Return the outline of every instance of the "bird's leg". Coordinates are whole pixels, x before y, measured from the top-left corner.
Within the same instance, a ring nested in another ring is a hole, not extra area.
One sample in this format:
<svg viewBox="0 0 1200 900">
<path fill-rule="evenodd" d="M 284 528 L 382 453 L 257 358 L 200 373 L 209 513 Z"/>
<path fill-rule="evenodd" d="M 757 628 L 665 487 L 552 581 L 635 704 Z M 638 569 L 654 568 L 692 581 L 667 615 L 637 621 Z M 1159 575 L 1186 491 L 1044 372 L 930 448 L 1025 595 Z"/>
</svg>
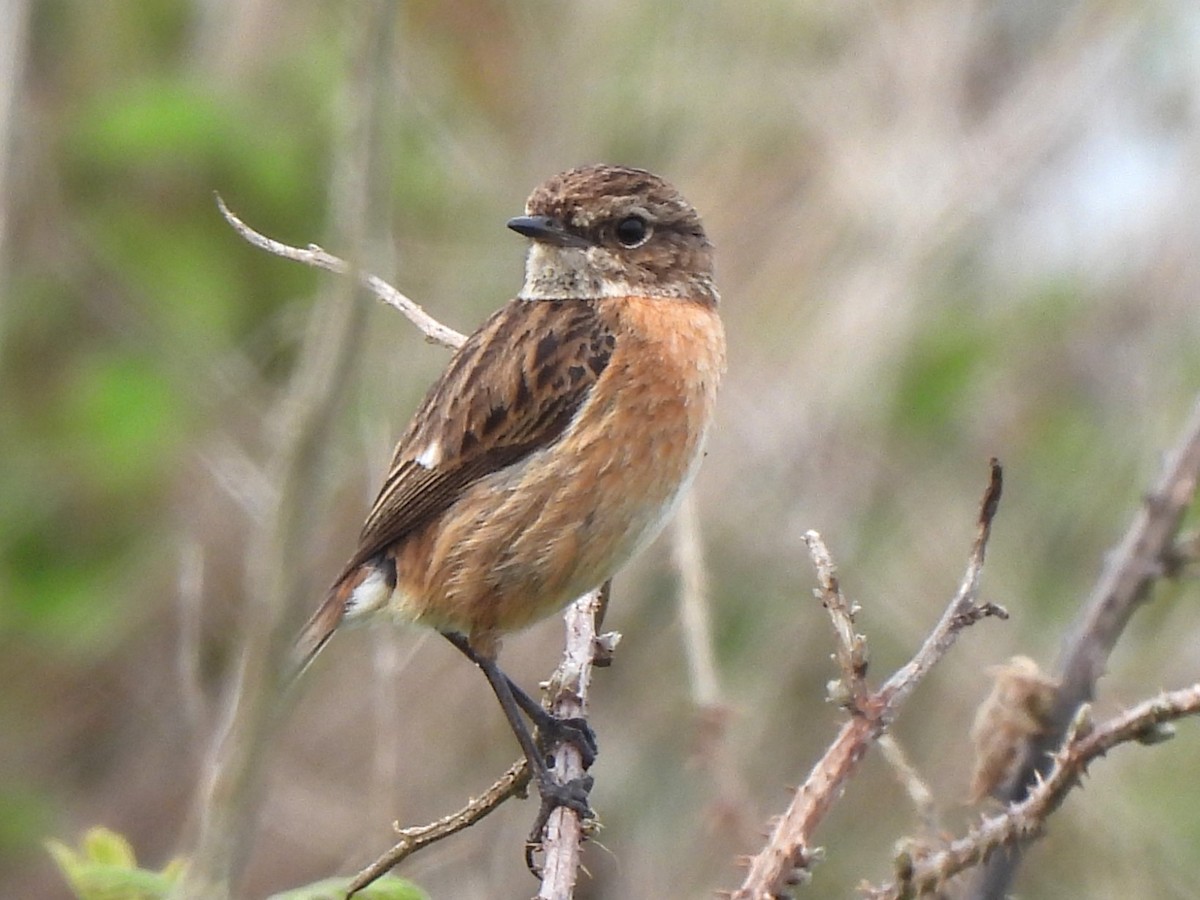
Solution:
<svg viewBox="0 0 1200 900">
<path fill-rule="evenodd" d="M 493 661 L 492 665 L 507 684 L 508 690 L 517 706 L 527 715 L 537 729 L 539 741 L 544 747 L 560 742 L 570 742 L 580 750 L 582 766 L 587 770 L 594 763 L 598 750 L 596 736 L 586 719 L 579 717 L 560 718 L 552 714 L 501 671 Z M 472 648 L 466 636 L 456 632 L 442 632 L 443 636 L 482 670 L 492 680 L 485 667 L 485 660 Z M 513 720 L 509 716 L 510 726 Z"/>
<path fill-rule="evenodd" d="M 492 659 L 464 650 L 486 676 L 527 759 L 541 799 L 541 807 L 530 837 L 531 842 L 540 841 L 542 831 L 551 811 L 562 805 L 575 811 L 583 818 L 593 818 L 594 814 L 588 804 L 588 795 L 593 783 L 592 777 L 587 775 L 562 783 L 555 779 L 521 716 L 522 707 L 518 702 L 511 682 Z M 455 639 L 450 642 L 463 649 Z"/>
</svg>

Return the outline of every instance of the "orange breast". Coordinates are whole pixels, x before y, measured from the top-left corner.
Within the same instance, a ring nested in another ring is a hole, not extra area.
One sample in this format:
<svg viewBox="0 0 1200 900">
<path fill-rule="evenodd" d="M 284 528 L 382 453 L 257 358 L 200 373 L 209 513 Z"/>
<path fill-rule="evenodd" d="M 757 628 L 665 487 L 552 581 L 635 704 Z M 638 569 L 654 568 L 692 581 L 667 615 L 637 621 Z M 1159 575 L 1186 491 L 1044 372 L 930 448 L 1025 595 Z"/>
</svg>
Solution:
<svg viewBox="0 0 1200 900">
<path fill-rule="evenodd" d="M 480 642 L 527 625 L 559 609 L 575 597 L 603 582 L 658 532 L 697 467 L 725 360 L 723 330 L 715 310 L 689 301 L 633 297 L 602 300 L 601 314 L 609 318 L 619 338 L 610 363 L 560 441 L 510 468 L 486 477 L 466 491 L 443 516 L 406 540 L 397 560 L 399 580 L 390 605 L 398 615 L 437 627 L 461 630 Z"/>
</svg>

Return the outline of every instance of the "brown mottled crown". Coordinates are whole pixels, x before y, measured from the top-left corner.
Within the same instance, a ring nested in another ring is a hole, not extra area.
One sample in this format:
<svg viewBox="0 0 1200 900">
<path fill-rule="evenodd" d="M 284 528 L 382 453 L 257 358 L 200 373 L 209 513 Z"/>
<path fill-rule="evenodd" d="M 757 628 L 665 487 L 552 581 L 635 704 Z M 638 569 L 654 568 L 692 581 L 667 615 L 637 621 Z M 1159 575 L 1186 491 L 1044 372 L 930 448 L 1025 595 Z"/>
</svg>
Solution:
<svg viewBox="0 0 1200 900">
<path fill-rule="evenodd" d="M 601 284 L 600 294 L 626 289 L 653 296 L 684 297 L 715 305 L 718 297 L 713 281 L 713 252 L 697 211 L 675 188 L 662 178 L 643 169 L 601 164 L 575 168 L 551 177 L 532 192 L 526 204 L 527 216 L 547 217 L 586 246 L 586 271 L 568 264 L 566 259 L 553 254 L 543 258 L 531 253 L 529 277 L 536 286 L 532 294 L 548 298 L 556 281 L 568 286 L 566 294 L 587 294 L 581 283 Z M 640 240 L 638 229 L 645 226 Z"/>
</svg>

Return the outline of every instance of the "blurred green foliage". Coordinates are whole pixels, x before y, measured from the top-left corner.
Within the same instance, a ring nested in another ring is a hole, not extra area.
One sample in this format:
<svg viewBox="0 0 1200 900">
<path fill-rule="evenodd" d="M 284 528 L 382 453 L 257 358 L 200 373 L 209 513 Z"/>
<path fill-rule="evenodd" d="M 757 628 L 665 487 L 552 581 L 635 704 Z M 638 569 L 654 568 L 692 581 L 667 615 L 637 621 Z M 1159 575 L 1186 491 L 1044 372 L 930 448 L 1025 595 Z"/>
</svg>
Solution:
<svg viewBox="0 0 1200 900">
<path fill-rule="evenodd" d="M 176 52 L 187 7 L 178 3 L 156 3 L 147 8 L 38 6 L 32 28 L 37 45 L 54 59 L 42 89 L 70 97 L 43 107 L 49 205 L 70 202 L 71 215 L 59 219 L 67 228 L 50 247 L 38 239 L 38 222 L 54 210 L 28 210 L 15 239 L 19 264 L 9 280 L 2 377 L 12 398 L 0 408 L 0 439 L 7 464 L 0 476 L 0 493 L 10 514 L 0 517 L 1 590 L 8 599 L 1 614 L 13 639 L 32 639 L 47 652 L 73 655 L 90 643 L 100 652 L 115 639 L 129 585 L 121 574 L 144 572 L 132 559 L 161 549 L 146 522 L 159 514 L 179 458 L 211 414 L 211 362 L 254 336 L 312 276 L 241 249 L 213 205 L 213 190 L 254 208 L 268 221 L 311 229 L 320 218 L 327 124 L 300 134 L 271 126 L 294 118 L 297 109 L 328 110 L 330 86 L 315 73 L 305 81 L 277 75 L 275 93 L 249 94 L 216 88 Z M 97 68 L 107 77 L 90 80 Z"/>
<path fill-rule="evenodd" d="M 47 848 L 78 900 L 166 900 L 187 864 L 185 859 L 174 859 L 158 872 L 138 867 L 133 848 L 123 836 L 108 829 L 96 827 L 85 832 L 79 849 L 73 849 L 58 841 L 47 841 Z M 362 900 L 428 900 L 428 895 L 409 880 L 387 875 L 355 894 Z M 349 880 L 343 878 L 327 880 L 273 895 L 269 900 L 343 900 Z"/>
<path fill-rule="evenodd" d="M 335 44 L 316 44 L 295 55 L 276 57 L 264 90 L 249 93 L 206 77 L 180 49 L 197 10 L 182 2 L 157 2 L 134 5 L 34 3 L 30 27 L 28 142 L 36 147 L 35 180 L 17 189 L 9 200 L 11 244 L 0 330 L 0 380 L 5 386 L 0 411 L 0 646 L 16 662 L 34 655 L 51 670 L 60 662 L 72 668 L 106 658 L 152 613 L 142 602 L 146 588 L 162 579 L 161 554 L 172 546 L 164 526 L 179 468 L 220 409 L 219 362 L 247 342 L 280 344 L 276 317 L 289 301 L 313 283 L 312 274 L 243 250 L 215 209 L 213 191 L 249 207 L 274 226 L 312 234 L 322 217 L 332 83 L 322 68 L 340 61 Z M 19 787 L 19 774 L 8 767 L 0 778 L 0 818 L 5 824 L 0 853 L 30 847 L 42 837 L 55 800 Z M 26 694 L 15 690 L 0 705 L 0 730 L 22 735 L 31 729 Z M 263 377 L 272 379 L 278 349 L 257 358 Z M 302 111 L 311 128 L 288 127 Z"/>
<path fill-rule="evenodd" d="M 149 871 L 138 867 L 133 849 L 125 838 L 113 831 L 96 826 L 85 833 L 78 851 L 58 841 L 48 841 L 46 846 L 78 900 L 164 900 L 179 877 L 185 864 L 183 860 L 177 859 L 170 862 L 160 871 Z"/>
</svg>

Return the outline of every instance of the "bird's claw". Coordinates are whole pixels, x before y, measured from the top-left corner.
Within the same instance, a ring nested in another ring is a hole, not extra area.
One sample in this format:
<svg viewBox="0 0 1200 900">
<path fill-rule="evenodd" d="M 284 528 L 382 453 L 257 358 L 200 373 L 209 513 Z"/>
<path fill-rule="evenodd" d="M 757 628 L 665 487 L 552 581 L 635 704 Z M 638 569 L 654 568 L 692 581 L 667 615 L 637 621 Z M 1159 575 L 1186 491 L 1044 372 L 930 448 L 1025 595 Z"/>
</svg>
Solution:
<svg viewBox="0 0 1200 900">
<path fill-rule="evenodd" d="M 594 819 L 595 815 L 588 802 L 589 793 L 594 783 L 592 776 L 585 775 L 562 782 L 555 781 L 548 772 L 546 778 L 538 780 L 537 786 L 540 797 L 540 806 L 538 814 L 527 840 L 525 853 L 527 866 L 534 876 L 540 878 L 541 873 L 532 856 L 542 847 L 544 831 L 552 811 L 560 807 L 565 807 L 575 812 L 581 820 Z"/>
<path fill-rule="evenodd" d="M 585 770 L 590 768 L 597 757 L 598 747 L 595 732 L 584 717 L 571 717 L 559 718 L 547 712 L 544 717 L 539 717 L 534 721 L 537 728 L 539 745 L 546 751 L 556 743 L 570 743 L 579 750 L 582 765 Z"/>
</svg>

